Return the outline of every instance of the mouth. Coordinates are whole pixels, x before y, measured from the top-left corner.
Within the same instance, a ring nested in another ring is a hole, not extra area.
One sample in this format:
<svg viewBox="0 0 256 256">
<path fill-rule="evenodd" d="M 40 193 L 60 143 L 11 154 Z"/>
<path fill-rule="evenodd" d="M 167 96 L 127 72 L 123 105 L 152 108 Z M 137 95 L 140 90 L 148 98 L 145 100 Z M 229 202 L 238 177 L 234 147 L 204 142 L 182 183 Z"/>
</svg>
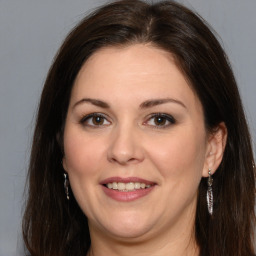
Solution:
<svg viewBox="0 0 256 256">
<path fill-rule="evenodd" d="M 100 183 L 101 184 L 106 195 L 118 201 L 132 201 L 145 196 L 150 193 L 157 184 L 154 182 L 142 179 L 135 177 L 123 178 L 117 177 L 113 177 L 105 180 Z"/>
<path fill-rule="evenodd" d="M 109 183 L 105 184 L 102 184 L 109 189 L 117 190 L 120 191 L 125 192 L 134 191 L 138 190 L 145 189 L 149 188 L 155 184 L 146 185 L 145 183 L 135 182 L 129 182 L 127 183 L 114 181 L 114 182 Z"/>
</svg>

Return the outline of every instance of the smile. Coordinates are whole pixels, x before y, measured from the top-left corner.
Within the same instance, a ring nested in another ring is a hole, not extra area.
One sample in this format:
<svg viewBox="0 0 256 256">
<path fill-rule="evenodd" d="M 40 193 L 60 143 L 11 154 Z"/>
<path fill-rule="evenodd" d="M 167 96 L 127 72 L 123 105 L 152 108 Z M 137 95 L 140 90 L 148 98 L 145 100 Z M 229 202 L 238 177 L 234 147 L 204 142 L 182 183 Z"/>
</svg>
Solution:
<svg viewBox="0 0 256 256">
<path fill-rule="evenodd" d="M 135 182 L 130 182 L 126 183 L 122 182 L 110 182 L 112 183 L 107 183 L 106 186 L 107 188 L 124 192 L 133 191 L 141 189 L 143 189 L 149 188 L 153 185 L 146 185 L 145 183 Z"/>
<path fill-rule="evenodd" d="M 139 199 L 148 195 L 153 191 L 157 184 L 154 182 L 147 180 L 135 177 L 129 177 L 125 178 L 117 177 L 111 177 L 101 182 L 102 187 L 105 194 L 112 199 L 117 201 L 124 202 L 128 202 L 133 201 Z"/>
</svg>

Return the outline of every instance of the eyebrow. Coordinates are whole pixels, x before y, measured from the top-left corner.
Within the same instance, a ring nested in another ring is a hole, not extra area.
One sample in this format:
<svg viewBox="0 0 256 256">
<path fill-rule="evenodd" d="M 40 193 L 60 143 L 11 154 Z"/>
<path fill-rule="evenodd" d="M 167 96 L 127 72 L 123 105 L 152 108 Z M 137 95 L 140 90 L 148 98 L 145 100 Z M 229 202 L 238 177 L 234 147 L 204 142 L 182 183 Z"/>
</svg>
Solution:
<svg viewBox="0 0 256 256">
<path fill-rule="evenodd" d="M 170 98 L 166 98 L 162 99 L 156 99 L 148 100 L 140 104 L 140 108 L 148 108 L 159 105 L 167 103 L 175 103 L 180 105 L 186 109 L 187 109 L 187 108 L 184 103 L 178 100 Z"/>
<path fill-rule="evenodd" d="M 163 99 L 153 99 L 142 102 L 139 107 L 142 109 L 148 108 L 163 104 L 168 103 L 175 103 L 180 105 L 186 109 L 186 107 L 184 103 L 178 100 L 170 98 L 165 98 Z M 83 98 L 74 104 L 73 109 L 77 106 L 84 103 L 89 103 L 96 106 L 103 108 L 110 108 L 110 105 L 107 103 L 103 101 L 97 99 L 87 98 Z"/>
<path fill-rule="evenodd" d="M 91 103 L 93 105 L 103 108 L 110 108 L 109 104 L 106 103 L 106 102 L 96 99 L 86 98 L 84 98 L 80 100 L 74 104 L 73 109 L 77 106 L 83 103 Z"/>
</svg>

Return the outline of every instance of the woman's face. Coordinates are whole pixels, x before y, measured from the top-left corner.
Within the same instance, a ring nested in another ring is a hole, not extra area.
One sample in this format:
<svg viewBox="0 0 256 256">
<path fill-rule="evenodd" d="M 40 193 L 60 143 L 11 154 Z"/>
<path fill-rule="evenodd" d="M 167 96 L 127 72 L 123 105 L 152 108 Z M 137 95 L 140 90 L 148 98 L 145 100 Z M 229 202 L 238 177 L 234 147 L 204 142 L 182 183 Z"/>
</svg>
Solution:
<svg viewBox="0 0 256 256">
<path fill-rule="evenodd" d="M 208 138 L 204 124 L 202 107 L 199 100 L 176 65 L 171 55 L 150 45 L 139 44 L 122 48 L 104 48 L 95 53 L 84 65 L 77 76 L 72 92 L 66 120 L 64 135 L 64 146 L 65 156 L 63 160 L 63 165 L 68 174 L 73 193 L 80 207 L 88 218 L 90 232 L 121 238 L 134 238 L 155 236 L 168 231 L 169 235 L 184 231 L 194 223 L 198 187 L 201 177 L 207 173 Z"/>
</svg>

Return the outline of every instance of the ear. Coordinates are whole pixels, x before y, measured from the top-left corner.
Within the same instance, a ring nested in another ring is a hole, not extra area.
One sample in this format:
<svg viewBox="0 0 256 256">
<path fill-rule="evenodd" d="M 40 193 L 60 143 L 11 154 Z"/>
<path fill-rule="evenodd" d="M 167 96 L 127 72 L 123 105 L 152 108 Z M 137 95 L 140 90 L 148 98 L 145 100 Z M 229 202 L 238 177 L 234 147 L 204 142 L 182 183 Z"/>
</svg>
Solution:
<svg viewBox="0 0 256 256">
<path fill-rule="evenodd" d="M 68 173 L 68 170 L 65 156 L 63 156 L 62 161 L 62 165 L 64 170 Z"/>
<path fill-rule="evenodd" d="M 206 151 L 204 167 L 202 175 L 204 177 L 208 177 L 209 175 L 208 173 L 210 168 L 211 174 L 215 173 L 215 172 L 219 166 L 222 160 L 226 144 L 227 138 L 227 130 L 226 126 L 224 122 L 221 122 L 208 136 L 207 147 Z"/>
<path fill-rule="evenodd" d="M 59 131 L 56 135 L 56 139 L 59 146 L 62 152 L 63 156 L 61 163 L 62 163 L 63 169 L 67 172 L 66 158 L 65 157 L 64 153 L 63 144 L 61 138 L 60 132 Z"/>
</svg>

